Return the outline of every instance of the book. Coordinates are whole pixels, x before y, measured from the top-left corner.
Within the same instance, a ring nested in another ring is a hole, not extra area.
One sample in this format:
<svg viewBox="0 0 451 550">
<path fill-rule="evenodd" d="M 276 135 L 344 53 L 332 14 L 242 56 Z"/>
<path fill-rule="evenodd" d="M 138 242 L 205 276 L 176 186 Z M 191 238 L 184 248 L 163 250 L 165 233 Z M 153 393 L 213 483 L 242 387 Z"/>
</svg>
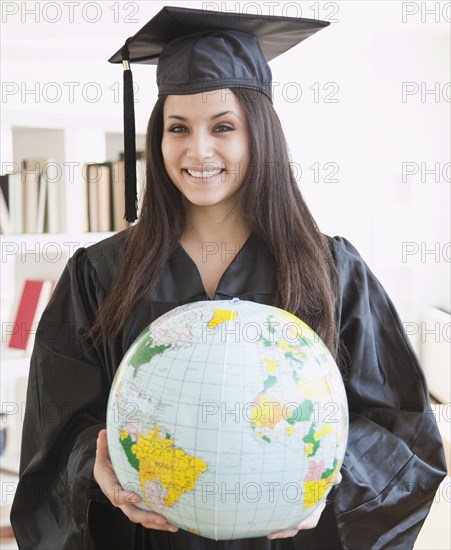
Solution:
<svg viewBox="0 0 451 550">
<path fill-rule="evenodd" d="M 98 165 L 99 167 L 99 177 L 97 186 L 98 226 L 98 231 L 104 232 L 112 230 L 111 207 L 111 163 L 103 163 Z"/>
<path fill-rule="evenodd" d="M 8 206 L 7 202 L 2 189 L 0 189 L 0 232 L 3 234 L 9 234 L 12 232 L 12 228 Z"/>
<path fill-rule="evenodd" d="M 25 233 L 34 233 L 38 232 L 38 217 L 39 199 L 40 191 L 39 191 L 41 175 L 45 170 L 48 160 L 43 158 L 30 158 L 22 160 L 23 205 L 23 217 L 24 227 L 23 229 Z"/>
<path fill-rule="evenodd" d="M 61 182 L 54 179 L 49 179 L 45 174 L 45 178 L 47 190 L 47 207 L 46 211 L 47 215 L 47 225 L 43 229 L 49 233 L 57 233 L 62 231 L 62 221 L 60 197 Z"/>
<path fill-rule="evenodd" d="M 25 351 L 27 354 L 31 353 L 34 343 L 35 336 L 38 324 L 42 314 L 51 296 L 54 285 L 54 280 L 33 280 L 29 279 L 25 280 L 16 311 L 12 332 L 8 346 L 11 348 Z"/>
<path fill-rule="evenodd" d="M 37 225 L 37 218 L 39 194 L 39 185 L 40 173 L 34 170 L 22 170 L 22 179 L 24 187 L 24 205 L 23 209 L 24 217 L 24 233 L 36 233 Z"/>
<path fill-rule="evenodd" d="M 17 232 L 36 233 L 48 232 L 51 233 L 56 233 L 61 231 L 62 221 L 60 196 L 61 194 L 62 184 L 59 177 L 52 176 L 52 166 L 57 164 L 52 158 L 47 159 L 26 159 L 22 161 L 22 191 L 23 205 L 22 230 Z"/>
<path fill-rule="evenodd" d="M 81 214 L 82 218 L 81 223 L 81 232 L 89 232 L 90 228 L 89 215 L 89 187 L 88 174 L 89 166 L 87 162 L 83 166 L 80 183 L 80 192 L 79 197 L 81 204 Z"/>
<path fill-rule="evenodd" d="M 8 209 L 10 208 L 9 199 L 9 174 L 3 174 L 5 175 L 0 175 L 0 189 L 3 195 L 6 205 Z"/>
<path fill-rule="evenodd" d="M 89 231 L 94 232 L 98 232 L 111 231 L 113 227 L 112 198 L 112 162 L 106 162 L 104 163 L 96 163 L 88 164 L 87 173 L 87 184 Z"/>
<path fill-rule="evenodd" d="M 98 214 L 98 195 L 97 191 L 98 171 L 98 164 L 89 164 L 87 171 L 88 208 L 89 230 L 91 232 L 97 232 L 99 227 Z"/>
<path fill-rule="evenodd" d="M 125 213 L 125 166 L 124 161 L 118 161 L 112 164 L 112 176 L 111 180 L 112 184 L 112 195 L 113 217 L 113 225 L 112 229 L 115 231 L 120 231 L 128 227 L 128 222 L 124 219 Z"/>
<path fill-rule="evenodd" d="M 46 226 L 46 221 L 48 220 L 47 211 L 47 196 L 48 198 L 47 189 L 47 178 L 46 174 L 42 173 L 40 177 L 39 192 L 38 202 L 37 217 L 36 232 L 42 233 L 48 229 Z"/>
<path fill-rule="evenodd" d="M 23 184 L 20 172 L 13 174 L 9 174 L 8 181 L 9 203 L 9 209 L 11 225 L 11 230 L 13 234 L 19 234 L 24 232 L 24 214 L 23 207 L 24 203 L 23 194 Z"/>
</svg>

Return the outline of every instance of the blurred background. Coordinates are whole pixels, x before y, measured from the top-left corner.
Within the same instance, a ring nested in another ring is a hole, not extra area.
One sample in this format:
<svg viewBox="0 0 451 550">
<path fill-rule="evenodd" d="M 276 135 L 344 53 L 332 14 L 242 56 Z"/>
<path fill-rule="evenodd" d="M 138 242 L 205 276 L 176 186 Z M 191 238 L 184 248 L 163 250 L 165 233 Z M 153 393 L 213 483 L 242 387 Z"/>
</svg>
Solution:
<svg viewBox="0 0 451 550">
<path fill-rule="evenodd" d="M 450 54 L 451 2 L 348 1 L 186 2 L 172 0 L 169 5 L 257 14 L 315 18 L 331 21 L 331 25 L 270 63 L 274 84 L 274 103 L 285 131 L 294 168 L 305 197 L 323 233 L 344 236 L 355 245 L 395 302 L 409 336 L 424 365 L 434 400 L 439 403 L 434 410 L 444 435 L 450 431 L 450 283 L 450 103 L 451 99 Z M 109 235 L 86 225 L 85 164 L 117 160 L 122 149 L 122 68 L 106 60 L 166 4 L 160 1 L 116 2 L 3 2 L 1 25 L 1 174 L 11 173 L 31 159 L 44 159 L 60 167 L 47 208 L 53 209 L 58 223 L 44 232 L 3 222 L 1 235 L 2 403 L 23 401 L 29 350 L 11 350 L 7 344 L 26 279 L 55 280 L 74 249 Z M 156 99 L 155 66 L 133 65 L 138 150 L 142 148 L 148 118 Z M 434 519 L 426 526 L 416 548 L 451 548 L 449 521 L 449 479 L 434 507 Z M 12 435 L 5 454 L 14 473 L 19 440 Z"/>
</svg>

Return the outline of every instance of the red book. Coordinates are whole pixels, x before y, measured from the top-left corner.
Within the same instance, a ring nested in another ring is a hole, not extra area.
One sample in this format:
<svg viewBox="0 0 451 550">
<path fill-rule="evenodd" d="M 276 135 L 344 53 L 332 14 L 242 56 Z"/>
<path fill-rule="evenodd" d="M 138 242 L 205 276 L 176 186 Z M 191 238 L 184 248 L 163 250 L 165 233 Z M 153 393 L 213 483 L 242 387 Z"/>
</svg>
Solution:
<svg viewBox="0 0 451 550">
<path fill-rule="evenodd" d="M 34 338 L 39 320 L 50 298 L 54 285 L 54 281 L 48 280 L 25 280 L 23 289 L 17 310 L 12 333 L 9 343 L 9 347 L 30 352 L 34 343 Z"/>
</svg>

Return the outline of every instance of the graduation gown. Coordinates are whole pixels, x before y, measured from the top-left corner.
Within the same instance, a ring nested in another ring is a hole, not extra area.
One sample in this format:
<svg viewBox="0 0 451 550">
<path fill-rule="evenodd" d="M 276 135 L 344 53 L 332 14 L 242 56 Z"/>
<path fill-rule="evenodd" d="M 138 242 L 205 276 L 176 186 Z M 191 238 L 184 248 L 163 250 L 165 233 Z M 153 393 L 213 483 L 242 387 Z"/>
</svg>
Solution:
<svg viewBox="0 0 451 550">
<path fill-rule="evenodd" d="M 446 471 L 441 439 L 428 404 L 428 392 L 423 373 L 404 331 L 400 320 L 387 294 L 353 246 L 342 237 L 328 238 L 339 270 L 340 290 L 338 301 L 339 334 L 351 357 L 345 384 L 350 408 L 349 441 L 342 469 L 343 481 L 333 491 L 316 529 L 300 532 L 293 538 L 269 541 L 265 538 L 214 542 L 181 530 L 177 534 L 146 529 L 129 521 L 120 509 L 115 508 L 97 491 L 93 490 L 91 481 L 98 431 L 104 427 L 110 386 L 123 355 L 143 328 L 162 314 L 182 304 L 208 299 L 195 263 L 179 244 L 162 272 L 159 284 L 137 307 L 119 338 L 88 348 L 79 337 L 109 292 L 122 257 L 125 239 L 123 232 L 85 249 L 79 249 L 68 262 L 41 320 L 31 361 L 24 428 L 19 482 L 10 517 L 20 550 L 218 550 L 249 550 L 406 549 L 411 548 L 428 512 L 436 490 Z M 215 299 L 239 298 L 270 305 L 274 285 L 273 267 L 264 245 L 255 234 L 251 235 L 220 280 Z"/>
</svg>

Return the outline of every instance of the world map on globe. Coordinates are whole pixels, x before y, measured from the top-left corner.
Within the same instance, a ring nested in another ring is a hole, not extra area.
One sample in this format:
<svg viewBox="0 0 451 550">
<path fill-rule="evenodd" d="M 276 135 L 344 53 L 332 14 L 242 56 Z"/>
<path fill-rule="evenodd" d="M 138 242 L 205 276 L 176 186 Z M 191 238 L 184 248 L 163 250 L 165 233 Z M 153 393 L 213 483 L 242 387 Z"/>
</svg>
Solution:
<svg viewBox="0 0 451 550">
<path fill-rule="evenodd" d="M 222 540 L 263 536 L 275 530 L 291 528 L 311 514 L 327 495 L 342 464 L 347 441 L 348 415 L 346 395 L 340 373 L 328 349 L 310 327 L 289 312 L 270 306 L 234 299 L 221 301 L 198 302 L 178 307 L 160 317 L 142 332 L 124 356 L 113 383 L 108 404 L 107 421 L 108 447 L 114 470 L 123 488 L 138 493 L 144 500 L 137 506 L 159 513 L 181 528 L 207 538 Z"/>
</svg>

